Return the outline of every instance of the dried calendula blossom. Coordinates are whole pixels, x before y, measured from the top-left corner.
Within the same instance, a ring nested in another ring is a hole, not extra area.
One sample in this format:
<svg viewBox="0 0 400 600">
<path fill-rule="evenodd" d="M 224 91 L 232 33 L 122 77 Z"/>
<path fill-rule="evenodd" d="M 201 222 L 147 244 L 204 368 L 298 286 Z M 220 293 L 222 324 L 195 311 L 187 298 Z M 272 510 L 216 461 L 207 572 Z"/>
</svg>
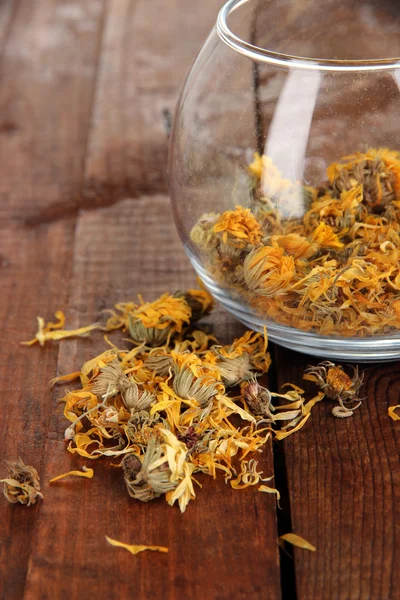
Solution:
<svg viewBox="0 0 400 600">
<path fill-rule="evenodd" d="M 184 324 L 189 324 L 192 315 L 192 311 L 185 299 L 167 294 L 165 294 L 155 301 L 150 303 L 144 303 L 129 314 L 128 321 L 129 331 L 133 340 L 138 343 L 144 343 L 154 346 L 160 346 L 167 341 L 172 334 L 181 332 Z"/>
<path fill-rule="evenodd" d="M 212 309 L 212 300 L 207 291 L 191 290 L 163 295 L 153 302 L 126 302 L 115 305 L 107 322 L 107 331 L 120 330 L 126 334 L 132 321 L 138 326 L 132 339 L 126 339 L 126 347 L 120 348 L 108 338 L 107 343 L 113 347 L 86 361 L 79 372 L 59 377 L 60 383 L 78 379 L 82 387 L 68 391 L 63 399 L 65 417 L 70 422 L 65 432 L 68 451 L 89 460 L 111 459 L 113 466 L 120 464 L 129 495 L 136 500 L 146 502 L 162 496 L 169 505 L 177 504 L 183 513 L 196 496 L 197 474 L 215 477 L 220 471 L 236 490 L 256 485 L 261 492 L 278 494 L 274 488 L 259 484 L 270 479 L 263 479 L 253 454 L 262 451 L 271 436 L 278 440 L 293 434 L 306 424 L 314 405 L 324 397 L 323 391 L 308 401 L 303 390 L 291 384 L 280 393 L 273 392 L 262 386 L 257 379 L 267 372 L 271 363 L 266 330 L 262 333 L 248 331 L 224 346 L 199 323 L 194 330 L 192 325 Z M 299 244 L 298 261 L 302 262 L 313 244 L 297 238 L 290 238 L 289 242 Z M 88 469 L 59 475 L 54 481 L 70 475 L 90 478 L 94 470 Z M 268 246 L 275 252 L 284 257 L 287 239 L 283 245 Z M 224 244 L 218 232 L 220 246 Z M 386 252 L 392 251 L 386 243 Z"/>
<path fill-rule="evenodd" d="M 351 416 L 356 408 L 362 403 L 358 397 L 359 391 L 362 384 L 364 376 L 358 372 L 358 367 L 353 367 L 353 377 L 351 378 L 344 370 L 341 366 L 329 361 L 320 362 L 316 367 L 311 366 L 307 368 L 303 376 L 304 379 L 316 383 L 321 390 L 323 391 L 327 398 L 338 402 L 339 406 L 333 408 L 332 412 L 334 416 L 341 417 Z"/>
<path fill-rule="evenodd" d="M 7 500 L 11 503 L 20 503 L 29 506 L 36 503 L 39 498 L 43 498 L 43 495 L 40 491 L 40 478 L 35 468 L 26 464 L 20 459 L 17 461 L 8 463 L 9 471 L 8 478 L 0 480 L 4 485 L 4 494 Z"/>
<path fill-rule="evenodd" d="M 231 245 L 238 248 L 243 248 L 248 245 L 257 246 L 261 241 L 263 233 L 259 223 L 249 209 L 248 210 L 238 205 L 234 211 L 226 211 L 219 217 L 214 226 L 213 230 L 215 234 L 221 234 L 223 243 Z"/>
<path fill-rule="evenodd" d="M 230 291 L 235 301 L 241 299 L 264 318 L 290 327 L 327 336 L 362 337 L 394 333 L 400 329 L 400 277 L 398 271 L 400 256 L 400 152 L 379 148 L 348 156 L 330 165 L 327 170 L 327 179 L 312 187 L 285 180 L 270 157 L 256 154 L 248 168 L 249 186 L 252 196 L 251 209 L 239 205 L 218 215 L 205 215 L 193 229 L 192 240 L 202 256 L 203 265 L 217 285 Z M 208 221 L 207 245 L 202 244 L 195 234 Z"/>
<path fill-rule="evenodd" d="M 246 258 L 244 262 L 244 279 L 249 290 L 255 292 L 261 296 L 271 296 L 285 292 L 293 282 L 295 271 L 295 267 L 293 257 L 286 255 L 283 248 L 265 246 L 265 247 L 253 250 Z"/>
<path fill-rule="evenodd" d="M 254 377 L 250 380 L 242 385 L 241 389 L 243 397 L 253 414 L 261 416 L 272 421 L 274 420 L 272 401 L 272 396 L 270 391 L 266 388 L 260 385 L 256 378 Z"/>
<path fill-rule="evenodd" d="M 147 502 L 174 489 L 178 483 L 171 481 L 171 471 L 168 464 L 162 444 L 154 438 L 149 440 L 142 462 L 136 457 L 127 454 L 123 461 L 122 465 L 124 473 L 124 479 L 130 496 L 143 502 Z"/>
</svg>

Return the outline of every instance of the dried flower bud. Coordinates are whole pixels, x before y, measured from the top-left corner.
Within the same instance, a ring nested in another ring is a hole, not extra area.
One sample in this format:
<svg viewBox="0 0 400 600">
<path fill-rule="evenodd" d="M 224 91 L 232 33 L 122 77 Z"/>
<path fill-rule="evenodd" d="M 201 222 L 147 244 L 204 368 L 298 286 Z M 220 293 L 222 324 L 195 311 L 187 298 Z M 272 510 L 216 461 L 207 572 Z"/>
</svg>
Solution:
<svg viewBox="0 0 400 600">
<path fill-rule="evenodd" d="M 218 219 L 220 215 L 213 213 L 209 213 L 203 215 L 196 224 L 191 231 L 190 235 L 192 240 L 199 249 L 204 251 L 208 251 L 214 249 L 216 244 L 215 239 L 214 226 Z"/>
<path fill-rule="evenodd" d="M 104 396 L 111 397 L 125 390 L 129 385 L 129 381 L 127 377 L 124 373 L 121 364 L 116 358 L 115 360 L 103 367 L 92 383 L 90 389 L 91 392 L 100 398 L 103 398 Z"/>
<path fill-rule="evenodd" d="M 18 461 L 9 463 L 9 477 L 5 479 L 0 480 L 4 485 L 4 495 L 10 503 L 20 503 L 29 506 L 36 503 L 38 498 L 44 498 L 40 490 L 40 478 L 35 468 L 31 466 L 25 465 L 23 461 L 20 458 Z"/>
<path fill-rule="evenodd" d="M 124 476 L 127 476 L 131 480 L 135 479 L 142 468 L 142 464 L 140 460 L 137 456 L 132 453 L 129 453 L 124 456 L 122 463 L 122 467 L 124 472 Z"/>
<path fill-rule="evenodd" d="M 192 371 L 188 365 L 183 365 L 179 368 L 176 364 L 175 369 L 175 376 L 173 382 L 173 387 L 174 391 L 180 398 L 188 400 L 196 400 L 201 407 L 205 407 L 211 400 L 220 391 L 219 387 L 221 384 L 216 380 L 208 376 L 203 376 L 196 378 Z"/>
<path fill-rule="evenodd" d="M 75 435 L 75 428 L 72 426 L 70 426 L 65 430 L 64 435 L 64 439 L 67 441 L 69 441 L 73 439 Z"/>
<path fill-rule="evenodd" d="M 164 354 L 151 354 L 144 362 L 145 367 L 151 370 L 155 375 L 162 376 L 167 376 L 169 373 L 173 365 L 173 360 L 170 355 Z"/>
<path fill-rule="evenodd" d="M 139 390 L 139 387 L 133 379 L 129 379 L 129 385 L 124 392 L 122 392 L 121 396 L 126 407 L 130 410 L 132 414 L 135 412 L 146 411 L 150 408 L 155 399 L 155 396 L 147 390 Z"/>
<path fill-rule="evenodd" d="M 136 472 L 138 464 L 132 465 L 133 469 L 129 469 L 129 462 L 124 471 L 124 479 L 130 496 L 143 502 L 147 502 L 168 492 L 176 488 L 177 482 L 170 482 L 171 472 L 166 461 L 157 467 L 159 459 L 163 456 L 163 451 L 160 443 L 153 438 L 149 442 L 144 456 L 142 461 L 140 470 Z"/>
<path fill-rule="evenodd" d="M 282 293 L 293 284 L 293 280 L 295 273 L 295 268 L 293 256 L 287 256 L 283 248 L 266 246 L 253 250 L 246 258 L 244 264 L 244 277 L 249 290 L 254 292 L 262 296 L 271 297 L 278 293 Z"/>
<path fill-rule="evenodd" d="M 190 323 L 194 323 L 210 313 L 214 305 L 213 297 L 205 290 L 198 290 L 194 289 L 192 290 L 188 290 L 184 292 L 177 291 L 174 295 L 185 300 L 191 310 L 191 314 Z"/>
<path fill-rule="evenodd" d="M 328 361 L 320 362 L 316 367 L 311 366 L 306 369 L 304 379 L 315 382 L 318 386 L 326 395 L 330 400 L 340 400 L 344 402 L 351 400 L 357 400 L 357 396 L 363 381 L 363 374 L 359 375 L 358 367 L 353 367 L 354 373 L 352 379 L 348 376 L 340 365 L 336 365 L 332 362 Z"/>
<path fill-rule="evenodd" d="M 271 394 L 268 389 L 260 385 L 255 377 L 250 382 L 243 385 L 242 388 L 242 393 L 245 400 L 253 414 L 262 416 L 273 421 L 273 415 L 271 411 L 272 406 L 271 399 Z"/>
<path fill-rule="evenodd" d="M 234 358 L 222 358 L 218 361 L 217 366 L 220 371 L 222 379 L 225 385 L 230 386 L 234 386 L 251 376 L 250 356 L 245 352 L 244 353 Z"/>
<path fill-rule="evenodd" d="M 159 329 L 152 327 L 146 328 L 141 321 L 130 316 L 129 317 L 128 322 L 130 335 L 133 341 L 138 344 L 144 343 L 146 345 L 154 347 L 161 346 L 166 342 L 170 333 L 172 333 L 172 327 L 167 327 L 164 329 Z"/>
</svg>

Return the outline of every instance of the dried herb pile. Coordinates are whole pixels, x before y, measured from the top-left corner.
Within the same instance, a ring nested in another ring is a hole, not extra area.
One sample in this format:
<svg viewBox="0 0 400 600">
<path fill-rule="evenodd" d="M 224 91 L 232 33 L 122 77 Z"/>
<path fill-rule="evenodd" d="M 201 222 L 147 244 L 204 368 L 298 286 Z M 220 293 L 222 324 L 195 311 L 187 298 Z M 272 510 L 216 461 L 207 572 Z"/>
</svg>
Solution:
<svg viewBox="0 0 400 600">
<path fill-rule="evenodd" d="M 337 416 L 349 416 L 359 403 L 358 394 L 362 379 L 356 368 L 352 378 L 340 367 L 328 362 L 309 369 L 304 378 L 314 382 L 319 390 L 313 398 L 306 400 L 303 389 L 287 383 L 282 393 L 273 393 L 263 385 L 260 379 L 268 370 L 271 362 L 266 335 L 249 331 L 228 345 L 223 345 L 205 328 L 196 323 L 211 312 L 213 302 L 211 296 L 204 289 L 162 295 L 155 302 L 126 303 L 115 305 L 104 328 L 108 333 L 120 329 L 126 338 L 127 348 L 119 348 L 106 337 L 109 347 L 100 355 L 90 359 L 77 372 L 56 378 L 52 384 L 80 379 L 80 389 L 68 391 L 63 398 L 65 416 L 69 423 L 65 431 L 68 451 L 88 459 L 108 459 L 114 465 L 119 462 L 129 495 L 133 498 L 146 502 L 163 495 L 171 506 L 177 502 L 182 512 L 195 496 L 196 474 L 205 474 L 214 477 L 220 472 L 235 490 L 259 484 L 258 491 L 279 494 L 277 490 L 264 484 L 267 480 L 258 467 L 257 456 L 271 436 L 280 440 L 300 429 L 310 417 L 312 407 L 325 397 L 335 402 L 333 413 Z M 29 344 L 87 335 L 100 324 L 73 330 L 64 329 L 65 317 L 60 311 L 55 322 L 46 324 L 40 319 L 37 335 Z M 91 478 L 94 470 L 85 468 L 83 472 L 75 471 L 56 477 L 52 481 L 71 474 Z"/>
<path fill-rule="evenodd" d="M 202 254 L 205 266 L 217 282 L 271 321 L 324 335 L 363 336 L 392 333 L 400 329 L 400 153 L 386 149 L 371 149 L 344 158 L 327 168 L 327 181 L 316 187 L 308 187 L 285 180 L 267 155 L 256 156 L 248 168 L 249 184 L 252 191 L 252 204 L 250 208 L 239 207 L 221 214 L 209 213 L 202 216 L 191 232 L 192 241 Z"/>
</svg>

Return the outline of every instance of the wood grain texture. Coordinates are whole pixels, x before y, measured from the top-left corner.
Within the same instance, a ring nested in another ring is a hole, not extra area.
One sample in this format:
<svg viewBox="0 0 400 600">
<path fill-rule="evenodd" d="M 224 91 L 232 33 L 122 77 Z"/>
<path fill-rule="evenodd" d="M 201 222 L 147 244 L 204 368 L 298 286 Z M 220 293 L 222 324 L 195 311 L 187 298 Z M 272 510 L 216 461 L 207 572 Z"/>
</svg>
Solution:
<svg viewBox="0 0 400 600">
<path fill-rule="evenodd" d="M 390 600 L 399 596 L 400 575 L 396 566 L 400 559 L 400 488 L 399 455 L 400 429 L 387 415 L 387 406 L 399 403 L 399 379 L 398 364 L 368 367 L 365 371 L 365 383 L 360 394 L 366 398 L 353 417 L 345 419 L 334 418 L 331 413 L 333 402 L 323 401 L 313 409 L 312 416 L 302 430 L 285 441 L 285 452 L 293 531 L 304 537 L 318 548 L 316 554 L 295 549 L 295 565 L 298 600 L 315 598 Z M 279 385 L 289 381 L 305 387 L 309 395 L 315 392 L 313 384 L 305 385 L 302 375 L 306 366 L 317 361 L 283 349 L 277 349 Z"/>
<path fill-rule="evenodd" d="M 26 588 L 26 598 L 78 597 L 83 593 L 85 598 L 121 598 L 194 599 L 213 598 L 224 599 L 269 598 L 280 598 L 275 498 L 253 490 L 235 492 L 220 479 L 213 481 L 201 476 L 197 479 L 205 488 L 196 490 L 198 498 L 189 505 L 184 515 L 161 500 L 144 505 L 128 498 L 120 470 L 98 462 L 94 462 L 95 478 L 90 481 L 72 481 L 44 487 L 46 498 L 38 515 Z M 124 200 L 114 206 L 84 213 L 79 218 L 74 249 L 74 269 L 69 285 L 68 311 L 72 324 L 90 322 L 99 318 L 99 310 L 115 302 L 133 298 L 139 291 L 151 299 L 168 289 L 184 288 L 194 284 L 194 276 L 172 222 L 168 198 L 163 195 Z M 66 453 L 62 435 L 66 425 L 60 408 L 53 410 L 46 440 L 44 478 L 45 483 L 55 474 L 80 466 L 84 462 Z M 59 373 L 73 371 L 84 361 L 104 349 L 105 341 L 98 335 L 89 340 L 67 340 L 60 345 Z M 145 555 L 135 558 L 106 544 L 105 535 L 131 543 L 166 545 L 170 550 L 168 555 Z M 241 327 L 220 312 L 215 318 L 216 333 L 230 339 L 241 332 Z M 260 463 L 266 475 L 273 474 L 272 449 L 270 445 Z"/>
<path fill-rule="evenodd" d="M 167 189 L 166 167 L 167 163 L 168 131 L 178 94 L 191 64 L 214 24 L 218 11 L 224 0 L 203 0 L 190 6 L 185 0 L 151 0 L 111 0 L 104 36 L 92 128 L 86 165 L 84 197 L 99 203 L 109 203 L 127 195 L 135 197 L 141 194 L 166 193 Z"/>
<path fill-rule="evenodd" d="M 37 315 L 51 316 L 55 307 L 64 307 L 68 299 L 66 286 L 72 263 L 71 248 L 73 243 L 74 223 L 69 220 L 57 223 L 51 228 L 44 226 L 29 229 L 24 223 L 26 218 L 63 195 L 74 195 L 80 183 L 83 165 L 82 132 L 87 130 L 96 60 L 102 13 L 101 3 L 88 2 L 93 13 L 88 21 L 90 28 L 80 36 L 80 48 L 70 44 L 71 11 L 80 9 L 80 3 L 72 1 L 66 14 L 64 2 L 42 0 L 16 3 L 16 11 L 6 38 L 1 64 L 0 111 L 0 276 L 1 280 L 0 323 L 2 334 L 0 376 L 2 394 L 0 426 L 1 448 L 1 477 L 5 470 L 4 460 L 14 460 L 19 456 L 41 472 L 45 438 L 50 414 L 54 409 L 48 391 L 48 382 L 56 370 L 58 352 L 48 347 L 36 354 L 19 345 L 19 341 L 30 338 L 35 328 Z M 26 509 L 0 502 L 0 598 L 22 598 L 34 531 L 40 509 L 39 505 Z M 3 19 L 12 12 L 8 3 L 2 3 L 0 13 Z"/>
<path fill-rule="evenodd" d="M 0 375 L 7 401 L 0 425 L 2 460 L 20 456 L 39 469 L 45 500 L 31 509 L 0 503 L 3 526 L 0 535 L 0 598 L 156 598 L 275 599 L 280 597 L 275 500 L 255 491 L 235 492 L 222 481 L 201 481 L 205 485 L 183 516 L 161 500 L 145 506 L 132 501 L 127 495 L 118 469 L 96 462 L 94 480 L 65 481 L 50 487 L 49 478 L 82 463 L 66 452 L 63 437 L 65 425 L 61 407 L 54 402 L 63 392 L 50 393 L 47 381 L 58 372 L 69 372 L 105 346 L 101 336 L 28 350 L 17 342 L 32 335 L 37 313 L 50 318 L 54 309 L 65 309 L 70 327 L 96 319 L 104 308 L 141 292 L 153 297 L 166 290 L 193 285 L 194 276 L 174 229 L 167 197 L 155 195 L 166 188 L 167 131 L 164 108 L 172 109 L 184 74 L 212 24 L 219 2 L 206 1 L 198 13 L 186 10 L 183 2 L 153 2 L 36 0 L 28 3 L 20 2 L 4 46 L 0 106 L 6 125 L 0 133 L 0 158 L 4 173 L 0 179 L 1 207 L 1 275 L 0 322 L 5 334 Z M 104 534 L 124 541 L 168 545 L 169 555 L 144 554 L 135 558 L 106 544 Z M 218 336 L 229 340 L 242 329 L 218 310 L 215 318 Z M 260 460 L 265 474 L 273 474 L 271 446 Z M 157 36 L 149 25 L 156 11 L 161 18 Z M 171 52 L 171 63 L 164 59 Z"/>
</svg>

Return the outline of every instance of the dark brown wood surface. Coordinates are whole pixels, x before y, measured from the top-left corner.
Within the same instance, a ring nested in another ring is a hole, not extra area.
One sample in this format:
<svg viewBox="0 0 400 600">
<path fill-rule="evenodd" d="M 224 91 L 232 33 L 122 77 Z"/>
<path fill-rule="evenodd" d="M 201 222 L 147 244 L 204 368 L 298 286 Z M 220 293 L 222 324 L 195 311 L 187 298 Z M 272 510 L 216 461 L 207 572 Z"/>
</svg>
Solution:
<svg viewBox="0 0 400 600">
<path fill-rule="evenodd" d="M 365 386 L 366 401 L 351 420 L 333 419 L 329 403 L 318 404 L 305 428 L 277 448 L 268 447 L 261 463 L 266 476 L 274 474 L 283 494 L 281 511 L 272 496 L 251 490 L 235 492 L 221 480 L 202 479 L 203 487 L 184 515 L 161 500 L 148 505 L 133 502 L 127 495 L 118 470 L 97 461 L 95 479 L 66 481 L 50 488 L 48 481 L 53 476 L 85 463 L 65 451 L 63 411 L 56 401 L 62 390 L 49 391 L 48 381 L 55 375 L 73 371 L 104 345 L 101 335 L 28 349 L 18 343 L 32 335 L 37 314 L 49 319 L 56 308 L 65 310 L 71 328 L 96 320 L 103 309 L 140 292 L 151 299 L 163 291 L 191 286 L 195 277 L 175 231 L 168 202 L 166 168 L 169 120 L 183 78 L 214 21 L 222 0 L 203 0 L 195 6 L 183 0 L 0 0 L 0 274 L 1 380 L 0 462 L 20 457 L 39 469 L 46 500 L 30 508 L 0 502 L 0 598 L 9 600 L 134 598 L 139 600 L 224 599 L 355 599 L 390 600 L 400 597 L 399 572 L 399 426 L 387 417 L 387 405 L 399 403 L 399 377 L 396 364 L 367 368 Z M 270 378 L 277 386 L 289 380 L 302 386 L 301 376 L 308 360 L 293 352 L 275 349 L 275 365 Z M 105 534 L 132 543 L 169 545 L 169 555 L 145 553 L 135 557 L 106 545 Z M 294 531 L 318 547 L 316 554 L 296 549 L 292 558 L 278 552 L 278 532 Z M 213 319 L 219 336 L 230 339 L 242 329 L 225 313 L 218 309 Z"/>
<path fill-rule="evenodd" d="M 319 598 L 391 600 L 400 596 L 400 574 L 396 566 L 400 560 L 400 476 L 399 463 L 400 431 L 397 423 L 388 418 L 388 406 L 400 403 L 400 376 L 398 364 L 385 365 L 365 367 L 365 379 L 361 394 L 365 399 L 352 418 L 341 419 L 331 417 L 333 402 L 325 401 L 316 406 L 306 427 L 287 439 L 284 444 L 285 461 L 290 499 L 292 530 L 302 535 L 317 547 L 317 553 L 308 553 L 301 550 L 294 550 L 297 594 L 299 598 Z M 307 364 L 315 364 L 312 358 L 303 357 L 296 353 L 276 348 L 279 386 L 288 381 L 301 385 L 312 394 L 316 387 L 301 380 Z"/>
<path fill-rule="evenodd" d="M 195 278 L 175 229 L 166 192 L 167 122 L 186 72 L 214 21 L 220 1 L 206 0 L 196 16 L 184 1 L 95 0 L 79 1 L 42 0 L 1 3 L 0 48 L 2 52 L 0 97 L 1 223 L 1 326 L 3 333 L 0 371 L 3 405 L 0 427 L 2 461 L 20 456 L 39 470 L 46 500 L 30 508 L 0 503 L 0 598 L 169 598 L 280 598 L 280 582 L 275 499 L 255 491 L 235 492 L 221 480 L 201 481 L 205 485 L 183 515 L 163 501 L 140 505 L 127 496 L 119 471 L 98 462 L 94 480 L 73 481 L 50 487 L 49 478 L 85 462 L 65 452 L 63 411 L 56 401 L 62 391 L 50 392 L 48 382 L 55 374 L 68 372 L 105 346 L 101 336 L 28 350 L 18 344 L 33 331 L 37 314 L 49 317 L 56 308 L 64 309 L 71 327 L 96 320 L 101 310 L 140 292 L 151 298 L 164 291 L 193 285 Z M 106 544 L 105 535 L 129 542 L 169 546 L 169 555 L 144 554 L 135 558 Z M 221 311 L 214 316 L 218 334 L 229 339 L 243 330 Z M 262 459 L 264 474 L 273 474 L 272 447 Z"/>
</svg>

